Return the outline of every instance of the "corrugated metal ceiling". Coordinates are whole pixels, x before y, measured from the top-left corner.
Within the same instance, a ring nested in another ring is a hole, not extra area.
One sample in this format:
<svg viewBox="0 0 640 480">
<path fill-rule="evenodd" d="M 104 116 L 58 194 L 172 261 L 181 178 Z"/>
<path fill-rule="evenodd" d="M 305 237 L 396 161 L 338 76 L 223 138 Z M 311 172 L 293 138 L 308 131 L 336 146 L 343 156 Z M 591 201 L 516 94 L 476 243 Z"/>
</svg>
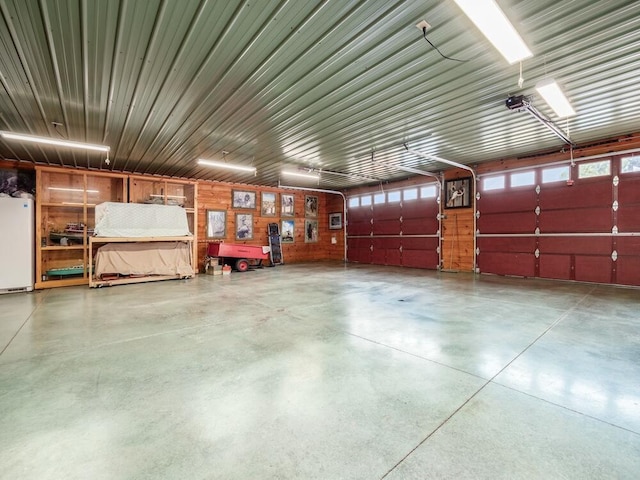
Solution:
<svg viewBox="0 0 640 480">
<path fill-rule="evenodd" d="M 450 0 L 399 1 L 133 0 L 1 0 L 0 52 L 0 129 L 109 145 L 111 149 L 109 166 L 104 155 L 0 141 L 0 158 L 57 165 L 277 186 L 283 168 L 311 168 L 338 173 L 322 173 L 321 188 L 341 188 L 408 176 L 393 164 L 436 171 L 445 166 L 419 158 L 403 149 L 405 141 L 414 149 L 470 165 L 489 160 L 562 148 L 562 142 L 527 113 L 509 111 L 503 104 L 509 95 L 530 94 L 536 107 L 554 120 L 553 113 L 533 95 L 536 82 L 550 75 L 560 82 L 577 112 L 568 125 L 573 142 L 582 143 L 638 131 L 640 108 L 637 73 L 640 69 L 640 2 L 626 0 L 497 0 L 535 55 L 523 63 L 525 86 L 518 88 L 519 65 L 509 65 Z M 256 177 L 197 166 L 197 158 L 222 159 L 257 167 Z M 425 41 L 415 24 L 423 19 L 432 24 L 427 36 L 445 55 L 468 61 L 460 62 L 444 59 Z M 372 151 L 381 163 L 371 163 Z"/>
</svg>

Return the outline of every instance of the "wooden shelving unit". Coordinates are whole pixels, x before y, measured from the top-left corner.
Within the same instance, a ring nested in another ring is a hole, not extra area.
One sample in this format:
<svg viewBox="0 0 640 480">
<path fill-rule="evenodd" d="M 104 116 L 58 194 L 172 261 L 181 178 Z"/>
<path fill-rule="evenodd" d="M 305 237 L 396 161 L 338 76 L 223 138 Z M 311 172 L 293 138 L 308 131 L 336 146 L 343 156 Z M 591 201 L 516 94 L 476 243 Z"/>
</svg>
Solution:
<svg viewBox="0 0 640 480">
<path fill-rule="evenodd" d="M 95 205 L 104 202 L 127 202 L 127 175 L 49 167 L 36 167 L 36 184 L 37 188 L 36 203 L 36 289 L 87 284 L 89 280 L 88 268 L 92 261 L 89 251 L 89 237 L 95 225 Z"/>
<path fill-rule="evenodd" d="M 194 272 L 198 272 L 197 257 L 198 259 L 197 244 L 198 221 L 197 208 L 197 181 L 182 180 L 170 178 L 137 176 L 131 175 L 129 178 L 129 203 L 153 203 L 163 205 L 177 205 L 183 207 L 186 212 L 190 231 L 193 235 L 192 250 L 192 265 Z"/>
</svg>

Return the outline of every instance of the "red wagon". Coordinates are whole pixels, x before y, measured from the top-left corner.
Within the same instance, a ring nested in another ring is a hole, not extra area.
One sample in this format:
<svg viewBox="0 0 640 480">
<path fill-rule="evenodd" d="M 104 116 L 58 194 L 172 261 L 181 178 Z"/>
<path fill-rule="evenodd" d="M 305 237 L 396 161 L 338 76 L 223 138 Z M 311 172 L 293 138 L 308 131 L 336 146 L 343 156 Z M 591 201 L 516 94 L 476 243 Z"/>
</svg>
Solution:
<svg viewBox="0 0 640 480">
<path fill-rule="evenodd" d="M 227 264 L 234 267 L 238 271 L 242 272 L 246 271 L 251 267 L 262 267 L 262 261 L 269 258 L 269 247 L 223 243 L 208 243 L 207 257 L 214 258 L 218 258 L 222 260 L 221 264 Z"/>
</svg>

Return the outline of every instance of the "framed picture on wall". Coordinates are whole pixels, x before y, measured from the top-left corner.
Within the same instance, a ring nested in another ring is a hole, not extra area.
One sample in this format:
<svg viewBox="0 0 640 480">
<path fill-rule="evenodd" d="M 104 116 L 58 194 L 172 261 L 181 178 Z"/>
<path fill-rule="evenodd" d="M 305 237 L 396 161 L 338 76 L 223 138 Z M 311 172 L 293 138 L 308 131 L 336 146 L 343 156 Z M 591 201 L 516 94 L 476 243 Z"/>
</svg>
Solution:
<svg viewBox="0 0 640 480">
<path fill-rule="evenodd" d="M 207 221 L 206 238 L 225 238 L 226 234 L 226 211 L 220 210 L 207 210 Z"/>
<path fill-rule="evenodd" d="M 305 219 L 305 243 L 314 243 L 318 241 L 318 220 L 309 219 Z"/>
<path fill-rule="evenodd" d="M 329 216 L 329 229 L 341 229 L 342 227 L 342 213 L 330 213 Z"/>
<path fill-rule="evenodd" d="M 295 215 L 294 206 L 294 195 L 288 194 L 281 194 L 281 216 L 286 217 L 292 217 Z"/>
<path fill-rule="evenodd" d="M 281 243 L 294 243 L 295 231 L 295 220 L 282 220 L 281 229 Z"/>
<path fill-rule="evenodd" d="M 471 177 L 464 178 L 445 181 L 445 201 L 444 208 L 458 208 L 471 207 L 471 200 L 473 196 L 473 188 Z"/>
<path fill-rule="evenodd" d="M 305 217 L 310 217 L 315 218 L 318 214 L 318 196 L 305 195 Z"/>
<path fill-rule="evenodd" d="M 261 197 L 261 216 L 276 216 L 276 193 L 270 192 L 262 192 Z"/>
<path fill-rule="evenodd" d="M 245 213 L 237 213 L 236 216 L 235 236 L 236 240 L 248 240 L 253 239 L 253 214 Z"/>
<path fill-rule="evenodd" d="M 235 208 L 256 209 L 256 191 L 232 190 L 232 207 Z"/>
</svg>

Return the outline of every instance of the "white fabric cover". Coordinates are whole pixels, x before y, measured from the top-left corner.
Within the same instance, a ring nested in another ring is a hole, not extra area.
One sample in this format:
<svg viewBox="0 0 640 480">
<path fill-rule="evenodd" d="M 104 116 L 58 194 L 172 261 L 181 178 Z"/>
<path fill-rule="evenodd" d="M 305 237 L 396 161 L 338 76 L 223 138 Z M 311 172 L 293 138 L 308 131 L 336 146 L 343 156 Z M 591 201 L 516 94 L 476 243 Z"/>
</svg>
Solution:
<svg viewBox="0 0 640 480">
<path fill-rule="evenodd" d="M 95 206 L 95 236 L 102 237 L 153 237 L 176 236 L 191 236 L 185 210 L 178 206 L 126 203 L 106 202 Z"/>
<path fill-rule="evenodd" d="M 113 243 L 104 245 L 97 250 L 94 269 L 96 278 L 106 273 L 117 273 L 121 275 L 178 275 L 182 277 L 193 276 L 194 272 L 191 263 L 191 247 L 185 242 L 141 242 L 139 243 Z"/>
</svg>

